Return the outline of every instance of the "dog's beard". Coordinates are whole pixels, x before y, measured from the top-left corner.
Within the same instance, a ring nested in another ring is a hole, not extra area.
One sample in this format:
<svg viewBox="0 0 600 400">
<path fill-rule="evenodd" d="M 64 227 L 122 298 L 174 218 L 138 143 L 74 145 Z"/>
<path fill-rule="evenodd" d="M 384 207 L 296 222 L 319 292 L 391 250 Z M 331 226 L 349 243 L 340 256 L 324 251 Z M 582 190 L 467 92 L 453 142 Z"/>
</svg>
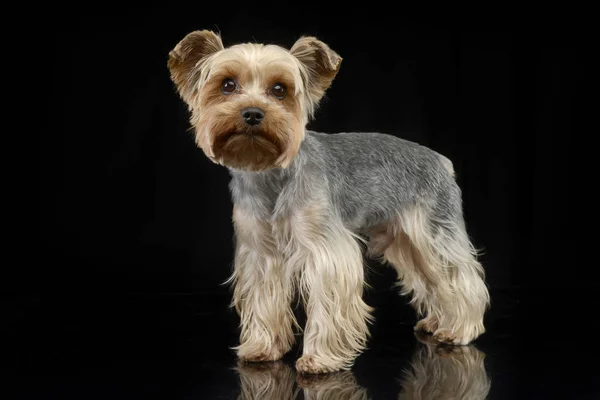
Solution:
<svg viewBox="0 0 600 400">
<path fill-rule="evenodd" d="M 290 112 L 280 107 L 264 107 L 266 116 L 260 124 L 255 126 L 248 126 L 240 115 L 240 111 L 250 103 L 223 104 L 204 109 L 194 115 L 192 122 L 196 128 L 196 143 L 213 162 L 235 169 L 250 171 L 262 171 L 274 168 L 287 168 L 296 156 L 304 136 L 304 130 L 300 116 Z"/>
<path fill-rule="evenodd" d="M 267 131 L 255 128 L 243 128 L 235 130 L 229 130 L 216 135 L 213 145 L 213 151 L 218 162 L 232 168 L 253 171 L 260 171 L 275 167 L 284 151 L 282 142 L 277 136 Z"/>
</svg>

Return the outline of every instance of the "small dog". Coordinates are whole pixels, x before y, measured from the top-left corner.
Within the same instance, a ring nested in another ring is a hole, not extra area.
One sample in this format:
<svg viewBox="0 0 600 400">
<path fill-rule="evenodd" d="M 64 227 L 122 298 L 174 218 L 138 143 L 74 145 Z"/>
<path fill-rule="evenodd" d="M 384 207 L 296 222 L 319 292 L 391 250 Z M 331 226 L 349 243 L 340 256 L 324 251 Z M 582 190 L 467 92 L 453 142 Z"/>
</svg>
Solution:
<svg viewBox="0 0 600 400">
<path fill-rule="evenodd" d="M 295 364 L 299 373 L 322 373 L 349 369 L 367 343 L 372 310 L 362 299 L 365 278 L 363 244 L 369 254 L 396 268 L 404 293 L 413 297 L 411 303 L 422 318 L 414 328 L 432 333 L 437 341 L 460 345 L 467 344 L 484 332 L 483 317 L 490 299 L 476 251 L 467 234 L 463 218 L 461 192 L 455 180 L 452 161 L 426 147 L 383 133 L 316 133 L 305 128 L 338 71 L 343 58 L 315 37 L 302 37 L 288 50 L 280 46 L 246 43 L 225 48 L 219 35 L 207 30 L 189 33 L 169 54 L 168 67 L 177 91 L 189 108 L 197 144 L 211 161 L 230 169 L 235 239 L 234 271 L 228 283 L 233 284 L 233 303 L 241 319 L 240 345 L 235 348 L 240 359 L 251 362 L 279 360 L 294 343 L 294 328 L 298 326 L 290 303 L 298 292 L 306 310 L 302 357 Z"/>
</svg>

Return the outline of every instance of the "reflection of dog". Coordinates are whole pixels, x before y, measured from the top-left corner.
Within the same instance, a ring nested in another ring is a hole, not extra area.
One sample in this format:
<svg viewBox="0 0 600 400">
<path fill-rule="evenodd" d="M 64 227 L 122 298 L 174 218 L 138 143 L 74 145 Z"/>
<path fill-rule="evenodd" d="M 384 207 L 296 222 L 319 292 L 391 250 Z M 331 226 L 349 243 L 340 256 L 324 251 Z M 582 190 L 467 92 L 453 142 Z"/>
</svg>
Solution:
<svg viewBox="0 0 600 400">
<path fill-rule="evenodd" d="M 231 281 L 235 286 L 233 302 L 241 318 L 241 342 L 236 352 L 243 361 L 279 360 L 293 346 L 295 321 L 290 302 L 298 289 L 307 311 L 303 355 L 295 365 L 300 372 L 317 373 L 348 369 L 366 345 L 371 308 L 363 302 L 364 271 L 360 243 L 368 240 L 370 253 L 390 262 L 396 268 L 406 294 L 412 294 L 412 304 L 423 318 L 416 327 L 431 332 L 438 341 L 465 345 L 484 332 L 483 315 L 489 300 L 482 270 L 468 237 L 463 219 L 461 192 L 454 178 L 453 165 L 447 158 L 427 148 L 386 134 L 366 133 L 324 134 L 305 130 L 306 125 L 338 71 L 342 58 L 324 43 L 312 37 L 302 37 L 288 50 L 275 45 L 243 44 L 225 48 L 219 36 L 209 31 L 191 32 L 171 51 L 168 65 L 177 90 L 190 109 L 196 142 L 211 161 L 228 167 L 232 176 L 233 216 L 236 238 L 235 266 Z"/>
<path fill-rule="evenodd" d="M 368 400 L 367 390 L 358 385 L 352 373 L 348 371 L 319 375 L 297 376 L 291 367 L 280 361 L 264 363 L 239 363 L 237 370 L 240 377 L 240 393 L 239 400 L 289 400 L 299 398 L 299 392 L 303 391 L 303 400 Z M 298 386 L 294 385 L 297 381 Z"/>
<path fill-rule="evenodd" d="M 367 400 L 369 397 L 366 389 L 358 385 L 354 376 L 350 371 L 344 371 L 327 374 L 315 375 L 299 375 L 297 379 L 299 385 L 303 388 L 304 400 Z"/>
<path fill-rule="evenodd" d="M 418 336 L 423 344 L 414 354 L 410 367 L 405 373 L 401 382 L 403 391 L 398 398 L 404 400 L 423 400 L 446 399 L 479 400 L 486 399 L 491 386 L 491 382 L 487 375 L 484 364 L 485 354 L 478 350 L 473 345 L 456 347 L 439 345 L 423 334 Z"/>
<path fill-rule="evenodd" d="M 412 357 L 409 368 L 404 371 L 400 381 L 402 389 L 398 400 L 437 400 L 441 399 L 482 400 L 488 396 L 491 385 L 484 366 L 485 355 L 472 345 L 455 347 L 437 344 L 430 336 L 418 335 L 419 339 L 423 344 L 418 347 Z M 281 361 L 262 363 L 251 363 L 239 362 L 237 369 L 240 381 L 240 393 L 239 400 L 261 399 L 268 400 L 290 400 L 298 398 L 326 400 L 365 400 L 369 398 L 367 390 L 359 385 L 351 372 L 347 371 L 316 375 L 296 375 L 292 368 Z M 299 396 L 302 391 L 303 397 Z"/>
<path fill-rule="evenodd" d="M 240 391 L 239 400 L 296 400 L 299 390 L 295 385 L 295 372 L 287 365 L 280 361 L 275 362 L 259 363 L 251 363 L 238 362 L 237 370 L 240 381 Z"/>
</svg>

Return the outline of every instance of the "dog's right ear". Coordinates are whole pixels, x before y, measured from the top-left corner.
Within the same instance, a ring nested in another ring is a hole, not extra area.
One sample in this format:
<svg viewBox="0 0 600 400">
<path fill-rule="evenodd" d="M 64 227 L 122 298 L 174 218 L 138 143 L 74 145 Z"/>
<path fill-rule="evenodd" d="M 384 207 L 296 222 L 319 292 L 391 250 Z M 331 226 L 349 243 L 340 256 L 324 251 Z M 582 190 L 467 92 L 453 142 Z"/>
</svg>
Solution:
<svg viewBox="0 0 600 400">
<path fill-rule="evenodd" d="M 197 92 L 197 82 L 201 68 L 200 64 L 203 59 L 225 48 L 219 35 L 207 30 L 190 32 L 183 40 L 181 40 L 169 54 L 168 66 L 172 80 L 175 84 L 178 92 L 186 103 L 191 104 Z"/>
</svg>

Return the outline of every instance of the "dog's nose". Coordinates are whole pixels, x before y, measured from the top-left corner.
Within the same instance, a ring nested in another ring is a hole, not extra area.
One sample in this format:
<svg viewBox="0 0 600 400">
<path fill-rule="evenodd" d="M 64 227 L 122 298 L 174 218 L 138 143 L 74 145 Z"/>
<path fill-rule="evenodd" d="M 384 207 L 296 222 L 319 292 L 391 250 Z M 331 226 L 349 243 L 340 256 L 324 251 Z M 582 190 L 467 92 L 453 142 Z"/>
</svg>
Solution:
<svg viewBox="0 0 600 400">
<path fill-rule="evenodd" d="M 247 107 L 242 110 L 241 114 L 247 124 L 253 126 L 260 124 L 264 118 L 265 113 L 262 109 L 254 107 Z"/>
</svg>

